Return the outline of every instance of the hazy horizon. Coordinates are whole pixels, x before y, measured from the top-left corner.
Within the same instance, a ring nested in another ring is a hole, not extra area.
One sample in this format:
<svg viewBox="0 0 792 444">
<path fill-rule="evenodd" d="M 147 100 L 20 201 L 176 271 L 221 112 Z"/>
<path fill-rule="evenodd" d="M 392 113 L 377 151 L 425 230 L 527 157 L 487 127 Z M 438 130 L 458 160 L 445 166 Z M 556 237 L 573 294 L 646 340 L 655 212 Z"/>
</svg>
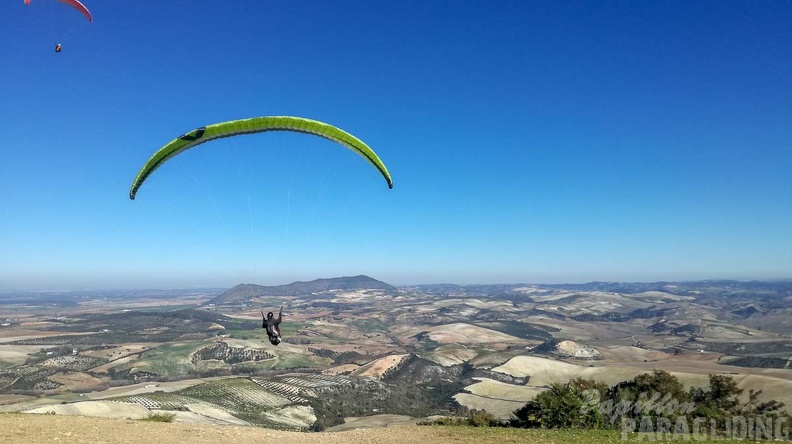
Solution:
<svg viewBox="0 0 792 444">
<path fill-rule="evenodd" d="M 539 281 L 535 280 L 526 280 L 478 281 L 474 279 L 421 281 L 393 281 L 376 276 L 362 274 L 397 287 L 405 287 L 425 285 L 439 285 L 443 284 L 458 285 L 560 285 L 568 284 L 573 285 L 597 282 L 635 283 L 676 282 L 736 281 L 747 282 L 753 281 L 762 282 L 777 282 L 792 281 L 792 277 L 712 277 L 690 278 L 626 279 L 602 279 L 554 280 Z M 320 276 L 280 281 L 275 280 L 257 283 L 253 282 L 237 282 L 230 284 L 194 284 L 151 286 L 107 286 L 39 287 L 24 288 L 20 287 L 0 287 L 0 293 L 27 292 L 68 292 L 91 291 L 160 291 L 183 290 L 229 289 L 237 285 L 248 285 L 273 286 L 286 285 L 297 282 L 307 282 L 319 279 L 329 279 L 342 277 L 357 276 L 361 274 L 345 274 L 336 276 Z"/>
</svg>

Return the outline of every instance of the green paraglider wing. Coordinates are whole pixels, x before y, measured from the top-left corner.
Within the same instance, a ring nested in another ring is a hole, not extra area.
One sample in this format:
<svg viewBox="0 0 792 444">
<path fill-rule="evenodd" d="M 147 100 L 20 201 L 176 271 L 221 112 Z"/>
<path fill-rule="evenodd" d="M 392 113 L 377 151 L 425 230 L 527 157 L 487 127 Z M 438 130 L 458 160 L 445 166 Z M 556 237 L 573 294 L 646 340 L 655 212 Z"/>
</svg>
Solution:
<svg viewBox="0 0 792 444">
<path fill-rule="evenodd" d="M 306 133 L 322 137 L 342 145 L 361 155 L 383 175 L 389 187 L 393 188 L 393 183 L 389 172 L 383 163 L 372 149 L 362 141 L 354 136 L 336 127 L 322 122 L 299 117 L 279 116 L 267 116 L 240 120 L 229 121 L 200 127 L 181 136 L 162 147 L 152 156 L 142 168 L 135 179 L 130 190 L 129 198 L 134 200 L 138 190 L 145 180 L 160 166 L 166 161 L 183 152 L 200 144 L 220 138 L 271 131 L 285 131 Z"/>
</svg>

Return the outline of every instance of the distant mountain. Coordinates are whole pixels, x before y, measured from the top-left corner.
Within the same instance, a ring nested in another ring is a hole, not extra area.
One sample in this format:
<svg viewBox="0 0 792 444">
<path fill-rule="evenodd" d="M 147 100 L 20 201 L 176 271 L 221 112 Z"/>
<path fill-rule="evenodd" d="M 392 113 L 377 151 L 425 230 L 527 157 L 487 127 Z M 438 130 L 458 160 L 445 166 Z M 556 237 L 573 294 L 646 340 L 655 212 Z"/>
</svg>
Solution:
<svg viewBox="0 0 792 444">
<path fill-rule="evenodd" d="M 216 297 L 206 302 L 206 304 L 233 304 L 246 302 L 256 297 L 263 296 L 278 296 L 282 295 L 303 296 L 335 290 L 348 290 L 375 289 L 391 291 L 395 291 L 396 287 L 364 275 L 357 276 L 320 279 L 307 282 L 299 281 L 284 285 L 272 286 L 263 286 L 252 284 L 242 284 L 235 286 Z"/>
</svg>

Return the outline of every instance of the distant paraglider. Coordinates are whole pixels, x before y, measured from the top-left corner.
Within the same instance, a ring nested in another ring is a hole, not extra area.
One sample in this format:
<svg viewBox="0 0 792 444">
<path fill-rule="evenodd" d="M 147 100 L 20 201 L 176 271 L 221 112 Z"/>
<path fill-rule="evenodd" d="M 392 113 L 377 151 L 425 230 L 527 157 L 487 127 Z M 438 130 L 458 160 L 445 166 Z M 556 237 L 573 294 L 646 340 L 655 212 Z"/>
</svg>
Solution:
<svg viewBox="0 0 792 444">
<path fill-rule="evenodd" d="M 76 0 L 57 0 L 62 3 L 70 6 L 75 9 L 88 19 L 91 24 L 93 21 L 91 12 L 80 2 Z M 63 48 L 61 43 L 57 43 L 55 47 L 55 52 L 60 53 Z M 31 0 L 25 0 L 24 2 L 25 6 L 30 4 Z M 58 33 L 57 37 L 60 41 L 63 36 Z M 67 28 L 71 26 L 73 25 L 68 25 Z M 49 1 L 47 0 L 40 0 L 43 1 Z M 53 30 L 53 35 L 55 33 Z M 55 35 L 52 36 L 56 37 Z"/>
<path fill-rule="evenodd" d="M 80 2 L 76 0 L 57 0 L 79 11 L 83 15 L 92 23 L 93 21 L 91 12 Z M 24 0 L 25 5 L 30 4 L 31 0 Z"/>
<path fill-rule="evenodd" d="M 372 149 L 358 138 L 338 128 L 325 123 L 300 117 L 280 116 L 267 116 L 247 119 L 230 121 L 209 125 L 195 129 L 173 140 L 158 150 L 141 169 L 134 180 L 130 190 L 129 196 L 133 201 L 138 190 L 145 180 L 159 167 L 170 159 L 183 152 L 200 144 L 220 138 L 271 131 L 285 131 L 306 133 L 321 137 L 345 146 L 363 157 L 383 175 L 390 189 L 394 186 L 389 172 L 383 163 Z"/>
</svg>

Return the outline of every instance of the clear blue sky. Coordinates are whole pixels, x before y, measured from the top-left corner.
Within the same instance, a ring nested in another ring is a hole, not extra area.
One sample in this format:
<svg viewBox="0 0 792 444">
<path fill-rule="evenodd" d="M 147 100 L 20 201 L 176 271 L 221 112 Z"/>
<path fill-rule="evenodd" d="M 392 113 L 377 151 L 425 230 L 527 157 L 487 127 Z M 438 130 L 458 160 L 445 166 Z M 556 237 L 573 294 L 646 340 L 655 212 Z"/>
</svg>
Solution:
<svg viewBox="0 0 792 444">
<path fill-rule="evenodd" d="M 608 2 L 576 1 L 171 1 L 153 2 L 85 0 L 95 23 L 55 0 L 2 1 L 0 12 L 0 289 L 86 289 L 230 286 L 239 283 L 271 284 L 362 273 L 395 284 L 443 282 L 470 283 L 792 277 L 792 3 L 785 1 Z M 127 192 L 138 169 L 163 143 L 204 124 L 263 115 L 294 115 L 325 121 L 359 136 L 377 152 L 393 174 L 393 190 L 361 157 L 329 141 L 301 134 L 269 133 L 217 140 L 181 154 L 157 170 L 131 202 Z"/>
</svg>

